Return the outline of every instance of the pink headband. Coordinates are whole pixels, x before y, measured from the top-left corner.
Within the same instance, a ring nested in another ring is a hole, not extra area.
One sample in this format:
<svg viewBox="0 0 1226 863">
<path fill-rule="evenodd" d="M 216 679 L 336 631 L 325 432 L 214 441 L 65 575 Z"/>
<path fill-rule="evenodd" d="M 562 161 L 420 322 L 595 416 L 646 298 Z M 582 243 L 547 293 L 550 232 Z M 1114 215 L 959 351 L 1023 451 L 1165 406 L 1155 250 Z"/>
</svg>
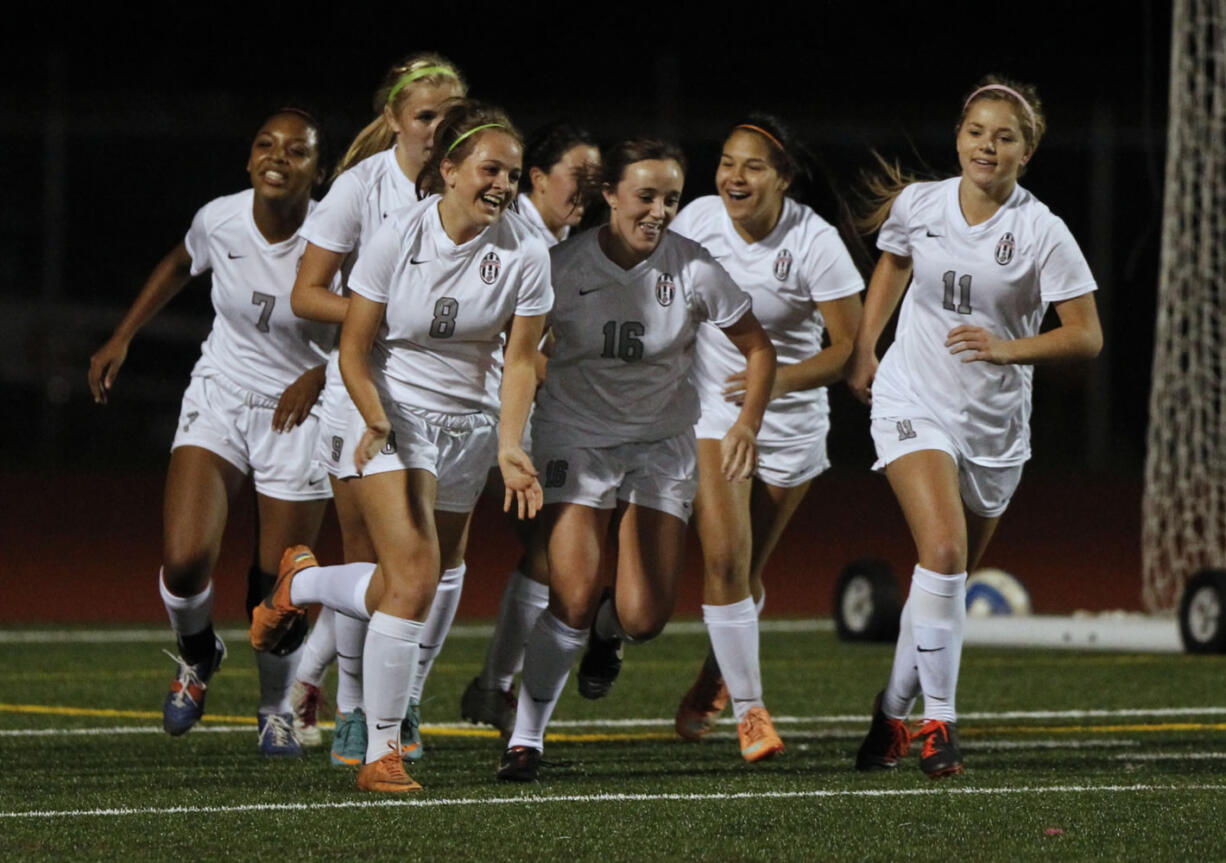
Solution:
<svg viewBox="0 0 1226 863">
<path fill-rule="evenodd" d="M 1024 109 L 1033 129 L 1037 129 L 1037 122 L 1035 113 L 1032 107 L 1025 98 L 1017 91 L 1005 85 L 999 84 L 990 84 L 979 88 L 972 92 L 964 104 L 963 113 L 975 98 L 986 91 L 994 90 L 1003 92 L 1013 97 Z"/>
</svg>

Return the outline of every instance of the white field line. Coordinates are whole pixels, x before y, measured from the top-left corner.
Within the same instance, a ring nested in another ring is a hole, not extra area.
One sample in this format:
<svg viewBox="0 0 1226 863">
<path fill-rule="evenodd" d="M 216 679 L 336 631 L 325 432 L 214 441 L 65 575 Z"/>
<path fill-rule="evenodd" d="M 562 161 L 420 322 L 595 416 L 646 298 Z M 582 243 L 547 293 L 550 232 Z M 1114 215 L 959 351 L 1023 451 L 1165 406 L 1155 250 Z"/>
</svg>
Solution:
<svg viewBox="0 0 1226 863">
<path fill-rule="evenodd" d="M 1028 786 L 979 788 L 947 785 L 941 788 L 921 789 L 865 789 L 777 792 L 620 794 L 515 796 L 490 798 L 388 799 L 244 804 L 224 806 L 128 807 L 63 810 L 0 811 L 0 818 L 61 818 L 183 815 L 297 811 L 315 811 L 331 809 L 426 808 L 466 806 L 538 806 L 551 804 L 647 802 L 652 803 L 782 799 L 897 798 L 943 795 L 967 797 L 1051 794 L 1110 794 L 1212 792 L 1226 792 L 1226 783 L 1186 785 L 1153 785 L 1149 784 Z"/>
<path fill-rule="evenodd" d="M 173 636 L 169 629 L 151 627 L 126 629 L 0 629 L 0 644 L 108 643 L 172 643 Z M 835 627 L 831 619 L 785 619 L 761 621 L 760 630 L 763 634 L 830 631 Z M 449 631 L 448 638 L 490 638 L 493 630 L 492 624 L 456 624 Z M 668 624 L 667 633 L 694 635 L 707 633 L 702 621 L 684 620 Z M 245 642 L 248 634 L 246 629 L 218 629 L 218 633 L 227 641 Z"/>
<path fill-rule="evenodd" d="M 1193 760 L 1226 760 L 1226 752 L 1207 752 L 1191 753 L 1161 752 L 1139 752 L 1137 753 L 1124 753 L 1113 755 L 1113 759 L 1130 761 Z"/>
</svg>

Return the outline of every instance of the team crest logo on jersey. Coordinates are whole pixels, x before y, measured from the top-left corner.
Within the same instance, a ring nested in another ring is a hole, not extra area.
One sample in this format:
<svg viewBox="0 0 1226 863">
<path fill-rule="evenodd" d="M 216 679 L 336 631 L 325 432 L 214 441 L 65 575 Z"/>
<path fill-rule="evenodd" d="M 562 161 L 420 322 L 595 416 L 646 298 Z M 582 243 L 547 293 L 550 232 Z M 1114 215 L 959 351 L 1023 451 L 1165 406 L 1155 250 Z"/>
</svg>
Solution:
<svg viewBox="0 0 1226 863">
<path fill-rule="evenodd" d="M 501 262 L 497 254 L 491 251 L 484 256 L 481 261 L 479 271 L 480 277 L 483 282 L 487 284 L 493 284 L 498 277 L 501 269 Z"/>
<path fill-rule="evenodd" d="M 778 281 L 786 281 L 790 273 L 793 260 L 792 256 L 788 250 L 784 249 L 779 252 L 775 259 L 773 266 L 773 272 Z"/>
<path fill-rule="evenodd" d="M 997 244 L 995 250 L 995 258 L 998 264 L 1002 265 L 1007 265 L 1012 259 L 1015 248 L 1015 242 L 1012 233 L 1006 232 L 1000 239 Z"/>
<path fill-rule="evenodd" d="M 394 431 L 389 431 L 386 442 L 380 450 L 380 453 L 386 455 L 394 455 L 397 451 L 397 445 Z"/>
<path fill-rule="evenodd" d="M 676 287 L 672 275 L 668 273 L 663 273 L 658 276 L 655 288 L 656 299 L 661 306 L 666 307 L 670 305 L 673 301 Z"/>
</svg>

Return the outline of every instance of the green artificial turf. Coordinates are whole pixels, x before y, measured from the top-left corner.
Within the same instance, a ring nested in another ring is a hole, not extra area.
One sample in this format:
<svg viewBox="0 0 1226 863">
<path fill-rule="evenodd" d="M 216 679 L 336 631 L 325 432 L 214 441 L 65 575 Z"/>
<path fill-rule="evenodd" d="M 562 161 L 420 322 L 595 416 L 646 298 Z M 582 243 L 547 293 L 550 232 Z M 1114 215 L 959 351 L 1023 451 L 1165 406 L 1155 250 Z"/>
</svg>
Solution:
<svg viewBox="0 0 1226 863">
<path fill-rule="evenodd" d="M 700 664 L 706 637 L 692 625 L 675 627 L 652 644 L 628 650 L 623 675 L 605 701 L 584 702 L 569 681 L 552 726 L 540 783 L 520 787 L 494 781 L 501 741 L 458 720 L 459 694 L 478 669 L 487 643 L 471 626 L 458 629 L 434 667 L 423 706 L 425 760 L 409 770 L 426 788 L 421 794 L 388 797 L 357 792 L 352 769 L 331 767 L 324 748 L 301 760 L 269 761 L 258 756 L 255 733 L 256 676 L 250 651 L 241 637 L 229 638 L 230 657 L 209 688 L 207 720 L 181 739 L 160 732 L 160 705 L 174 668 L 155 641 L 79 641 L 23 642 L 0 630 L 0 756 L 0 855 L 5 859 L 159 859 L 676 860 L 1205 860 L 1226 858 L 1226 836 L 1218 818 L 1226 799 L 1226 697 L 1221 696 L 1226 657 L 966 649 L 958 698 L 967 775 L 939 783 L 926 779 L 914 756 L 892 773 L 864 775 L 850 769 L 874 696 L 888 673 L 892 649 L 889 645 L 845 645 L 814 625 L 762 634 L 765 698 L 788 748 L 782 757 L 753 766 L 741 762 L 730 720 L 700 745 L 674 738 L 671 717 Z"/>
</svg>

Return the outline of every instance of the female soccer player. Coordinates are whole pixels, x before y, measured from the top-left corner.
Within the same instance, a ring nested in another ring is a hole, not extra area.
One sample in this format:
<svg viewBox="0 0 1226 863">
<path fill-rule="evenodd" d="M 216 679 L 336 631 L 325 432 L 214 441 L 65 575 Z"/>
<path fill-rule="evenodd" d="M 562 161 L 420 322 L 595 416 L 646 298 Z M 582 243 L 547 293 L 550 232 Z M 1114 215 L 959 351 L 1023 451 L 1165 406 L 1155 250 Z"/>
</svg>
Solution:
<svg viewBox="0 0 1226 863">
<path fill-rule="evenodd" d="M 404 792 L 421 788 L 403 770 L 400 735 L 427 615 L 439 580 L 441 515 L 466 520 L 480 493 L 495 455 L 503 473 L 508 506 L 514 501 L 521 517 L 534 515 L 542 496 L 535 471 L 520 442 L 536 384 L 535 364 L 545 316 L 552 304 L 547 246 L 518 215 L 504 213 L 514 200 L 522 159 L 522 141 L 503 111 L 477 103 L 461 102 L 448 108 L 436 132 L 432 153 L 417 182 L 424 200 L 391 216 L 367 246 L 348 280 L 352 294 L 341 337 L 340 368 L 354 404 L 344 434 L 333 441 L 345 471 L 363 475 L 355 491 L 380 564 L 318 567 L 310 550 L 300 547 L 286 551 L 277 587 L 254 614 L 250 638 L 255 649 L 267 649 L 301 613 L 301 605 L 319 601 L 354 617 L 369 617 L 363 667 L 368 746 L 357 781 L 362 790 Z"/>
<path fill-rule="evenodd" d="M 395 211 L 417 201 L 415 184 L 429 156 L 434 133 L 446 103 L 464 95 L 467 87 L 456 65 L 436 53 L 418 53 L 391 67 L 374 97 L 376 116 L 356 137 L 337 168 L 338 176 L 329 192 L 302 230 L 308 243 L 293 291 L 294 313 L 312 320 L 340 324 L 349 306 L 349 297 L 327 290 L 338 271 L 349 272 L 376 229 Z M 294 694 L 299 732 L 312 741 L 320 740 L 314 717 L 324 671 L 334 655 L 338 656 L 337 727 L 333 737 L 332 762 L 339 765 L 360 765 L 366 752 L 365 719 L 362 709 L 361 664 L 366 623 L 348 618 L 337 618 L 325 607 L 308 642 Z M 375 552 L 365 526 L 355 490 L 361 480 L 352 477 L 352 463 L 342 464 L 332 442 L 345 433 L 342 419 L 352 407 L 334 355 L 329 360 L 323 406 L 318 458 L 330 473 L 346 563 L 373 562 Z M 441 517 L 445 567 L 423 645 L 421 661 L 427 671 L 453 619 L 464 577 L 464 544 L 468 518 Z M 417 728 L 418 713 L 413 708 L 406 716 L 406 758 L 415 759 L 423 755 Z M 411 699 L 414 706 L 421 696 L 418 688 Z"/>
<path fill-rule="evenodd" d="M 764 598 L 761 576 L 767 559 L 814 478 L 829 466 L 825 448 L 830 415 L 824 387 L 841 379 L 860 317 L 863 281 L 835 228 L 788 195 L 804 170 L 801 146 L 779 120 L 763 115 L 751 115 L 733 127 L 723 146 L 715 180 L 717 194 L 695 200 L 678 215 L 672 229 L 702 244 L 753 299 L 754 312 L 773 343 L 779 359 L 771 400 L 757 437 L 759 461 L 751 482 L 727 481 L 720 469 L 720 441 L 735 422 L 745 391 L 746 371 L 743 358 L 710 323 L 699 328 L 693 372 L 703 411 L 696 426 L 699 485 L 694 507 L 704 560 L 705 581 L 703 613 L 712 648 L 695 684 L 683 698 L 676 717 L 676 732 L 694 741 L 708 733 L 731 695 L 743 757 L 752 763 L 784 750 L 763 702 L 758 653 L 758 619 Z M 829 333 L 830 345 L 822 349 L 823 328 Z"/>
<path fill-rule="evenodd" d="M 522 535 L 527 551 L 511 574 L 503 594 L 493 634 L 480 675 L 471 681 L 461 697 L 461 716 L 475 723 L 491 724 L 508 737 L 514 725 L 516 702 L 512 687 L 513 677 L 522 667 L 524 645 L 529 632 L 548 601 L 548 574 L 543 547 Z M 599 164 L 599 151 L 591 134 L 568 123 L 553 123 L 538 130 L 527 140 L 523 175 L 520 186 L 519 211 L 551 247 L 564 240 L 584 216 L 586 178 Z"/>
<path fill-rule="evenodd" d="M 184 240 L 162 259 L 112 336 L 90 359 L 89 382 L 96 403 L 105 404 L 133 337 L 194 276 L 211 270 L 215 321 L 185 392 L 168 470 L 164 502 L 163 564 L 158 584 L 179 647 L 178 668 L 163 707 L 164 730 L 173 735 L 185 734 L 202 716 L 208 683 L 226 654 L 211 625 L 212 571 L 219 553 L 228 510 L 248 475 L 252 476 L 258 503 L 258 563 L 250 575 L 248 610 L 272 584 L 280 554 L 286 544 L 310 542 L 316 537 L 329 493 L 322 471 L 311 469 L 318 422 L 313 408 L 322 385 L 322 364 L 335 337 L 333 328 L 300 320 L 290 311 L 289 292 L 305 243 L 298 231 L 312 205 L 311 192 L 322 180 L 319 124 L 302 110 L 284 109 L 267 118 L 254 138 L 247 167 L 253 189 L 213 200 L 197 213 Z M 267 755 L 301 755 L 301 749 L 292 732 L 289 692 L 303 632 L 280 644 L 281 655 L 260 655 L 259 747 Z"/>
<path fill-rule="evenodd" d="M 550 589 L 549 608 L 539 616 L 526 644 L 523 680 L 515 727 L 497 774 L 502 780 L 533 781 L 538 774 L 545 729 L 576 654 L 591 639 L 579 672 L 579 692 L 590 699 L 604 696 L 620 671 L 621 640 L 644 641 L 659 633 L 671 614 L 682 565 L 686 527 L 697 482 L 694 428 L 699 402 L 688 376 L 697 330 L 705 320 L 719 326 L 746 359 L 745 402 L 721 443 L 720 471 L 730 481 L 748 479 L 758 459 L 755 441 L 774 377 L 774 350 L 750 309 L 750 299 L 700 245 L 666 230 L 677 212 L 684 176 L 684 158 L 674 146 L 651 140 L 631 140 L 606 153 L 602 193 L 611 211 L 609 223 L 557 246 L 551 251 L 557 303 L 550 320 L 555 342 L 533 422 L 534 455 L 543 472 Z M 599 574 L 613 516 L 619 517 L 615 589 L 602 600 Z"/>
<path fill-rule="evenodd" d="M 881 257 L 872 276 L 847 378 L 855 395 L 871 405 L 871 429 L 878 456 L 875 468 L 884 471 L 907 520 L 918 554 L 889 681 L 875 701 L 872 724 L 855 760 L 858 770 L 891 769 L 910 749 L 907 717 L 919 692 L 924 694 L 921 767 L 933 779 L 964 772 L 956 729 L 955 697 L 965 617 L 965 572 L 977 564 L 1016 488 L 1029 451 L 1032 364 L 1096 356 L 1103 338 L 1092 293 L 1097 288 L 1087 263 L 1065 224 L 1017 182 L 1044 133 L 1045 121 L 1035 88 L 989 75 L 965 98 L 955 132 L 961 175 L 939 182 L 908 182 L 895 170 L 875 188 L 880 204 L 867 227 L 878 228 Z M 903 302 L 895 339 L 878 367 L 875 344 L 901 298 Z M 1040 334 L 1040 325 L 1049 304 L 1054 305 L 1060 325 Z"/>
</svg>

